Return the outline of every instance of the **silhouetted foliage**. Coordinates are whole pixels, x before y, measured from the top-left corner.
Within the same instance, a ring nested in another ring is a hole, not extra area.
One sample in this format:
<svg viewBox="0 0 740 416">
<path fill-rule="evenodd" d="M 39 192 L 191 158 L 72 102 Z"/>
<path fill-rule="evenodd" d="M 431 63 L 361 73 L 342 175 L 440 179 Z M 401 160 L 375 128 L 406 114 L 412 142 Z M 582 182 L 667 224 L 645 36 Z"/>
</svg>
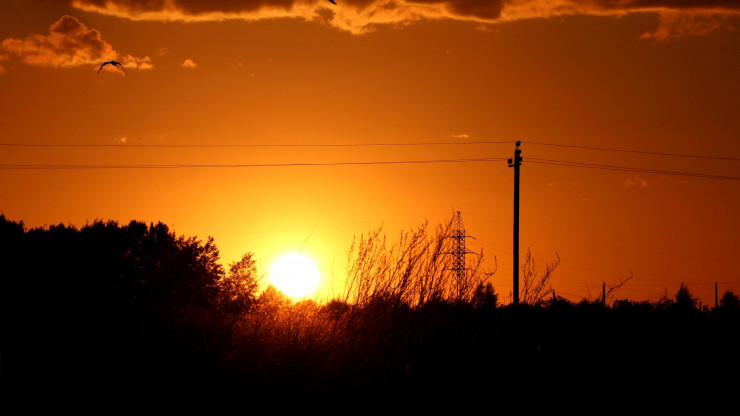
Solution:
<svg viewBox="0 0 740 416">
<path fill-rule="evenodd" d="M 476 308 L 496 308 L 498 300 L 498 296 L 495 292 L 493 287 L 491 283 L 480 284 L 477 288 L 475 292 L 471 301 L 472 305 Z"/>
<path fill-rule="evenodd" d="M 675 296 L 675 301 L 672 306 L 674 308 L 678 310 L 684 311 L 688 311 L 697 309 L 697 302 L 696 298 L 692 295 L 687 286 L 682 282 L 680 285 L 680 287 Z"/>
<path fill-rule="evenodd" d="M 535 260 L 531 253 L 531 251 L 528 247 L 522 267 L 522 276 L 520 294 L 520 299 L 521 303 L 531 305 L 540 305 L 552 294 L 551 275 L 560 263 L 560 259 L 556 252 L 556 260 L 549 264 L 546 264 L 541 273 L 536 270 Z"/>
<path fill-rule="evenodd" d="M 366 235 L 361 235 L 359 241 L 353 241 L 348 258 L 347 278 L 343 300 L 361 305 L 379 298 L 387 302 L 393 299 L 411 306 L 420 305 L 430 301 L 448 300 L 469 302 L 473 297 L 477 288 L 491 277 L 495 271 L 487 272 L 482 270 L 483 252 L 478 253 L 469 264 L 469 270 L 459 276 L 451 272 L 452 260 L 452 241 L 448 238 L 454 221 L 450 221 L 437 227 L 433 234 L 426 222 L 412 232 L 401 231 L 399 241 L 389 246 L 386 237 L 380 228 Z"/>
<path fill-rule="evenodd" d="M 621 279 L 617 282 L 612 285 L 605 285 L 604 291 L 602 299 L 602 304 L 606 305 L 608 300 L 614 298 L 614 294 L 620 289 L 629 281 L 634 277 L 634 273 L 630 270 L 630 274 L 626 279 Z"/>
<path fill-rule="evenodd" d="M 190 356 L 179 354 L 193 348 L 200 354 L 207 350 L 216 355 L 216 342 L 207 342 L 196 348 L 195 340 L 213 340 L 212 334 L 219 329 L 216 316 L 206 319 L 216 294 L 216 283 L 223 275 L 213 239 L 201 240 L 176 236 L 162 223 L 148 225 L 133 221 L 123 227 L 114 222 L 96 221 L 79 229 L 61 224 L 26 231 L 22 224 L 14 224 L 0 216 L 0 245 L 8 250 L 1 252 L 2 277 L 0 289 L 3 317 L 2 335 L 3 363 L 11 362 L 2 370 L 10 372 L 14 390 L 54 387 L 60 391 L 80 383 L 93 390 L 103 387 L 93 381 L 113 372 L 121 377 L 111 381 L 115 385 L 125 382 L 139 370 Z M 48 376 L 40 379 L 33 375 L 38 372 Z"/>
<path fill-rule="evenodd" d="M 230 264 L 228 274 L 219 279 L 217 283 L 218 291 L 217 302 L 220 309 L 226 312 L 234 314 L 246 313 L 251 309 L 256 302 L 263 276 L 258 275 L 256 263 L 253 257 L 253 253 L 249 252 L 244 254 L 240 260 Z"/>
<path fill-rule="evenodd" d="M 731 290 L 727 290 L 720 299 L 719 306 L 721 310 L 729 312 L 736 312 L 740 311 L 740 297 Z"/>
</svg>

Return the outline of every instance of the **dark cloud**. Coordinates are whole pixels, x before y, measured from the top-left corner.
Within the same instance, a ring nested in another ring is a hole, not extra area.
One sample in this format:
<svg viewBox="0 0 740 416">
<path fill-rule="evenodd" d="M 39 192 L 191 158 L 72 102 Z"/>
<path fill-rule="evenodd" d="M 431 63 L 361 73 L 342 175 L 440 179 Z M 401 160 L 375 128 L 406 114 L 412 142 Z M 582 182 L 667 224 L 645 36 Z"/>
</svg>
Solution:
<svg viewBox="0 0 740 416">
<path fill-rule="evenodd" d="M 428 0 L 419 0 L 408 3 L 437 4 L 444 5 L 445 9 L 453 16 L 465 17 L 489 20 L 494 20 L 499 18 L 504 5 L 504 0 L 458 0 L 450 1 Z"/>
<path fill-rule="evenodd" d="M 375 26 L 383 24 L 401 24 L 421 20 L 453 19 L 490 23 L 540 17 L 552 17 L 568 15 L 621 15 L 637 12 L 669 13 L 674 12 L 687 13 L 740 14 L 740 1 L 736 0 L 340 0 L 337 5 L 330 4 L 328 0 L 79 0 L 56 0 L 82 10 L 137 20 L 197 21 L 232 19 L 257 20 L 271 18 L 294 18 L 326 21 L 333 26 L 356 33 L 361 33 Z M 333 13 L 327 14 L 327 9 Z"/>
<path fill-rule="evenodd" d="M 56 67 L 71 67 L 92 64 L 116 57 L 116 53 L 112 46 L 103 40 L 99 31 L 89 28 L 72 16 L 64 16 L 51 26 L 49 35 L 34 34 L 22 39 L 10 38 L 3 40 L 0 46 L 0 50 L 11 57 L 19 57 L 22 62 L 32 65 Z"/>
<path fill-rule="evenodd" d="M 262 1 L 248 0 L 244 1 L 234 0 L 205 1 L 201 0 L 177 0 L 176 2 L 179 8 L 187 14 L 196 15 L 206 13 L 220 12 L 229 13 L 254 12 L 264 8 L 273 8 L 283 10 L 290 10 L 294 3 L 299 3 L 294 0 L 280 0 Z"/>
<path fill-rule="evenodd" d="M 605 8 L 634 10 L 647 9 L 657 9 L 655 8 L 674 10 L 736 10 L 740 10 L 740 2 L 736 0 L 597 0 L 593 2 Z"/>
</svg>

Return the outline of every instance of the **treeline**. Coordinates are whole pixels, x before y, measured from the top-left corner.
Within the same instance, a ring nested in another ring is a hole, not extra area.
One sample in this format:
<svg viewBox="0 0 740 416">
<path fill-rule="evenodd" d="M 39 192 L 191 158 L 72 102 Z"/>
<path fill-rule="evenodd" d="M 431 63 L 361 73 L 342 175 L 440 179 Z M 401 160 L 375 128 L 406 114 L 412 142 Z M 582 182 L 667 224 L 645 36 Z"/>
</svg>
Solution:
<svg viewBox="0 0 740 416">
<path fill-rule="evenodd" d="M 396 397 L 430 400 L 440 395 L 494 395 L 578 391 L 599 394 L 621 388 L 623 379 L 647 388 L 656 383 L 677 388 L 684 383 L 717 382 L 726 371 L 737 377 L 740 344 L 738 337 L 739 308 L 736 294 L 726 293 L 719 308 L 702 312 L 684 285 L 674 297 L 651 302 L 616 301 L 608 306 L 598 301 L 571 302 L 552 296 L 533 305 L 501 306 L 486 273 L 482 272 L 454 281 L 443 263 L 445 248 L 433 245 L 444 236 L 444 226 L 436 233 L 419 230 L 397 245 L 386 247 L 377 232 L 361 240 L 348 265 L 353 281 L 342 298 L 321 305 L 312 301 L 292 302 L 269 284 L 265 288 L 250 252 L 224 270 L 214 240 L 177 236 L 163 224 L 97 222 L 80 228 L 62 225 L 29 229 L 0 215 L 1 379 L 3 397 L 56 396 L 136 401 L 145 399 L 188 398 L 260 399 L 284 394 L 385 399 Z"/>
</svg>

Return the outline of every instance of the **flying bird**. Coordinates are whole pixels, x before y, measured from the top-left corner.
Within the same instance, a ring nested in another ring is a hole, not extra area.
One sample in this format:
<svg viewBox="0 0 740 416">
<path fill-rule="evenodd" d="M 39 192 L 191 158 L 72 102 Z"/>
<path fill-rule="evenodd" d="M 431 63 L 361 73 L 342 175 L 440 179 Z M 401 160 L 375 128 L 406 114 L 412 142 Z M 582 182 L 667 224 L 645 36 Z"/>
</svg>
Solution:
<svg viewBox="0 0 740 416">
<path fill-rule="evenodd" d="M 337 3 L 333 0 L 329 0 L 331 3 L 336 5 Z"/>
<path fill-rule="evenodd" d="M 108 61 L 103 63 L 100 67 L 98 71 L 98 73 L 100 72 L 105 65 L 110 64 L 114 66 L 114 67 L 117 66 L 121 68 L 125 74 L 127 74 L 125 70 L 125 69 L 121 63 L 111 60 L 113 61 Z"/>
</svg>

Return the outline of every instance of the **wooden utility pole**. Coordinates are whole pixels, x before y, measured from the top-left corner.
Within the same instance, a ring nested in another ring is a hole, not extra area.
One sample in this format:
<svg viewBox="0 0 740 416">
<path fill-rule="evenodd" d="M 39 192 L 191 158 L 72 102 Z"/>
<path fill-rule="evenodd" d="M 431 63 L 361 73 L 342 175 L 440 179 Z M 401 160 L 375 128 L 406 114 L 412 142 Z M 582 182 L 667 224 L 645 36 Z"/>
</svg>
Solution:
<svg viewBox="0 0 740 416">
<path fill-rule="evenodd" d="M 508 159 L 508 167 L 514 167 L 514 214 L 513 237 L 513 303 L 518 306 L 519 303 L 519 199 L 520 177 L 520 167 L 522 160 L 520 147 L 522 141 L 517 141 L 513 159 Z"/>
</svg>

